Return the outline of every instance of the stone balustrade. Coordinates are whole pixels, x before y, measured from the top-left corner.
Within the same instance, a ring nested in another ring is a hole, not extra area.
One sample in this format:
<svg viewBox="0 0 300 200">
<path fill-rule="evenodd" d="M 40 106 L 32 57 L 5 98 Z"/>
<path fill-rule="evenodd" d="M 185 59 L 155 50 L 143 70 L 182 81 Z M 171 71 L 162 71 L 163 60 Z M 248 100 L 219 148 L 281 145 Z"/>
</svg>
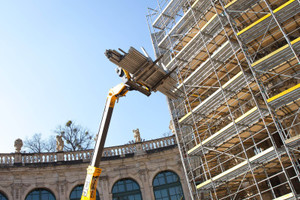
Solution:
<svg viewBox="0 0 300 200">
<path fill-rule="evenodd" d="M 168 136 L 170 137 L 161 138 L 153 140 L 146 141 L 142 143 L 143 149 L 144 151 L 151 150 L 159 149 L 159 148 L 171 146 L 176 144 L 176 141 L 174 136 Z"/>
<path fill-rule="evenodd" d="M 70 161 L 79 161 L 88 162 L 91 158 L 94 150 L 83 150 L 81 151 L 55 152 L 43 153 L 20 153 L 0 154 L 0 166 L 11 166 L 15 164 L 20 164 L 24 165 L 28 164 L 41 163 L 65 162 Z M 109 157 L 124 157 L 127 155 L 143 154 L 149 151 L 154 150 L 158 150 L 161 148 L 168 147 L 176 145 L 175 136 L 172 136 L 150 140 L 138 143 L 116 146 L 108 147 L 104 148 L 103 155 L 102 155 L 105 159 L 109 159 Z"/>
<path fill-rule="evenodd" d="M 15 158 L 14 154 L 0 154 L 0 164 L 3 165 L 3 164 L 6 165 L 10 165 L 10 164 L 14 163 L 14 156 Z"/>
</svg>

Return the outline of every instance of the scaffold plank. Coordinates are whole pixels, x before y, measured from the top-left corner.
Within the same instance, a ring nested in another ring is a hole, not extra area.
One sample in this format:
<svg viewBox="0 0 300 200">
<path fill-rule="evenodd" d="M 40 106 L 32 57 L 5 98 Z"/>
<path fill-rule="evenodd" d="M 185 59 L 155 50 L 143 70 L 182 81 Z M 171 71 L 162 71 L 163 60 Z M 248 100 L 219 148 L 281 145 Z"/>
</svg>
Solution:
<svg viewBox="0 0 300 200">
<path fill-rule="evenodd" d="M 235 136 L 240 132 L 244 130 L 253 124 L 257 122 L 260 118 L 259 110 L 256 106 L 238 118 L 224 127 L 220 130 L 203 141 L 188 151 L 188 154 L 194 154 L 200 150 L 201 146 L 205 146 L 210 147 L 219 146 L 230 139 L 231 138 Z M 260 109 L 263 116 L 263 117 L 267 115 L 268 111 L 264 109 Z M 235 123 L 238 130 L 236 132 L 235 124 L 234 126 Z"/>
<path fill-rule="evenodd" d="M 289 193 L 287 194 L 286 194 L 277 198 L 273 199 L 274 200 L 291 200 L 296 198 L 294 197 L 293 193 Z"/>
<path fill-rule="evenodd" d="M 254 69 L 259 70 L 265 71 L 271 69 L 272 69 L 282 63 L 294 57 L 294 55 L 288 44 L 287 44 L 269 54 L 251 64 L 251 65 Z M 296 52 L 300 51 L 300 37 L 298 37 L 298 38 L 292 41 L 291 40 L 291 45 L 292 45 Z"/>
<path fill-rule="evenodd" d="M 221 185 L 223 181 L 224 182 L 229 181 L 248 172 L 249 171 L 248 161 L 246 160 L 239 164 L 221 173 L 202 183 L 197 185 L 196 188 L 199 190 L 206 190 L 210 189 L 214 186 L 216 186 Z M 260 164 L 266 163 L 276 158 L 276 151 L 274 147 L 271 147 L 267 149 L 250 158 L 249 163 L 251 163 L 252 170 L 253 169 L 257 168 Z M 279 150 L 281 151 L 278 151 L 279 155 L 283 154 L 283 150 Z"/>
<path fill-rule="evenodd" d="M 176 73 L 176 85 L 172 90 L 177 98 L 168 101 L 171 115 L 175 126 L 181 158 L 185 168 L 185 174 L 188 180 L 191 197 L 195 199 L 239 199 L 261 198 L 282 200 L 299 198 L 292 193 L 297 177 L 290 175 L 289 170 L 299 174 L 298 163 L 294 164 L 295 158 L 292 154 L 299 150 L 300 140 L 300 135 L 295 136 L 297 129 L 289 130 L 298 125 L 298 116 L 300 97 L 300 85 L 297 79 L 299 63 L 297 57 L 300 51 L 299 22 L 300 7 L 299 0 L 231 0 L 225 1 L 213 0 L 209 1 L 201 0 L 183 1 L 182 7 L 174 8 L 175 0 L 166 0 L 159 3 L 167 5 L 160 14 L 154 10 L 149 17 L 150 32 L 154 35 L 152 40 L 156 55 L 160 60 L 164 69 Z M 264 102 L 261 98 L 266 91 L 267 96 L 271 93 L 270 98 Z M 267 87 L 268 91 L 260 90 L 260 83 Z M 291 39 L 288 45 L 284 37 Z M 272 17 L 273 12 L 279 23 Z M 243 43 L 236 43 L 236 38 Z M 158 16 L 153 23 L 152 19 Z M 276 183 L 274 188 L 273 179 Z M 269 12 L 269 8 L 274 11 Z"/>
<path fill-rule="evenodd" d="M 225 99 L 229 98 L 239 91 L 246 85 L 246 81 L 244 77 L 242 71 L 237 74 L 220 88 L 217 90 L 211 95 L 203 101 L 190 112 L 188 113 L 179 120 L 179 123 L 191 124 L 192 122 L 192 118 L 191 113 L 196 114 L 197 116 L 195 120 L 198 121 L 202 119 L 202 115 L 206 115 L 213 111 L 218 105 L 223 104 L 221 103 L 225 101 Z M 246 75 L 247 81 L 250 81 L 254 78 L 250 77 L 252 76 Z M 222 90 L 224 90 L 225 97 L 223 97 Z"/>
<path fill-rule="evenodd" d="M 285 141 L 286 145 L 288 145 L 290 147 L 299 147 L 300 143 L 300 135 L 296 135 L 286 140 Z"/>
<path fill-rule="evenodd" d="M 230 13 L 231 17 L 235 18 L 236 17 L 240 15 L 243 12 L 250 8 L 258 2 L 260 1 L 258 0 L 236 0 L 232 1 L 225 6 L 225 9 Z M 234 12 L 231 12 L 232 11 Z"/>
<path fill-rule="evenodd" d="M 203 44 L 203 43 L 200 32 L 198 32 L 181 50 L 167 65 L 166 68 L 171 71 L 172 70 L 177 66 L 181 66 L 188 63 L 188 60 L 190 60 L 194 58 L 196 53 L 200 51 L 201 51 Z"/>
<path fill-rule="evenodd" d="M 181 88 L 182 90 L 183 85 L 193 84 L 194 85 L 202 79 L 210 74 L 214 71 L 214 69 L 211 65 L 210 59 L 208 59 L 205 61 L 193 72 L 177 87 L 179 91 Z M 231 47 L 229 41 L 227 41 L 221 45 L 217 50 L 215 50 L 211 56 L 211 59 L 218 62 L 225 63 L 233 54 L 233 50 L 232 52 Z M 235 52 L 238 48 L 238 44 L 236 42 L 232 42 L 234 50 Z"/>
<path fill-rule="evenodd" d="M 222 15 L 224 14 L 215 14 L 201 29 L 202 32 L 209 35 L 212 35 L 219 30 L 222 26 L 223 23 L 224 27 L 228 22 L 225 16 Z M 221 22 L 219 21 L 221 20 Z M 220 20 L 219 19 L 220 17 Z"/>
<path fill-rule="evenodd" d="M 294 86 L 272 97 L 268 99 L 267 100 L 267 101 L 273 108 L 278 109 L 278 108 L 291 102 L 300 98 L 300 84 L 298 84 Z"/>
<path fill-rule="evenodd" d="M 174 79 L 170 78 L 170 74 L 150 59 L 131 46 L 127 53 L 123 52 L 124 55 L 115 50 L 106 50 L 106 54 L 110 61 L 129 72 L 134 80 L 145 86 L 147 86 L 150 90 L 155 91 L 159 91 L 166 95 L 170 98 L 177 98 L 172 91 L 175 86 L 176 82 Z M 126 84 L 130 84 L 129 82 Z"/>
<path fill-rule="evenodd" d="M 153 23 L 152 26 L 154 27 L 162 30 L 163 29 L 174 19 L 176 14 L 177 14 L 180 9 L 182 9 L 183 5 L 185 1 L 179 0 L 171 0 L 167 5 L 161 12 Z"/>
<path fill-rule="evenodd" d="M 192 29 L 195 23 L 199 21 L 202 15 L 202 13 L 206 11 L 211 4 L 210 1 L 201 0 L 197 0 L 180 19 L 164 37 L 157 41 L 160 48 L 168 49 L 172 46 L 177 43 L 178 39 L 187 34 L 188 30 Z"/>
<path fill-rule="evenodd" d="M 201 29 L 181 50 L 180 51 L 167 65 L 166 68 L 172 71 L 174 67 L 183 65 L 187 60 L 191 60 L 197 53 L 195 52 L 200 52 L 204 46 L 202 39 L 202 36 L 206 43 L 207 43 L 213 39 L 215 35 L 217 35 L 221 30 L 221 24 L 218 18 L 216 13 Z M 212 37 L 208 37 L 205 35 L 212 35 Z M 220 19 L 225 19 L 225 16 Z"/>
<path fill-rule="evenodd" d="M 272 17 L 271 13 L 269 13 L 264 16 L 248 26 L 237 33 L 237 34 L 241 40 L 245 43 L 247 43 L 260 36 L 266 31 L 266 27 L 270 27 L 268 28 L 271 29 L 275 27 L 276 23 L 274 19 L 272 19 Z M 289 1 L 285 3 L 273 11 L 274 14 L 277 18 L 280 23 L 281 23 L 285 21 L 298 13 L 299 13 L 300 8 L 299 4 L 297 0 L 289 0 Z"/>
</svg>

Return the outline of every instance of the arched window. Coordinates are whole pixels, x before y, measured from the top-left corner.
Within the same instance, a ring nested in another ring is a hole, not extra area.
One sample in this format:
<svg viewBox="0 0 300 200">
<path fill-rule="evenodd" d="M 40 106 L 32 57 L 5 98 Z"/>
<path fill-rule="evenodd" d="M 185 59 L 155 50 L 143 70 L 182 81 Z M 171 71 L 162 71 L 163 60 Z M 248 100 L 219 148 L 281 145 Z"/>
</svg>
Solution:
<svg viewBox="0 0 300 200">
<path fill-rule="evenodd" d="M 0 200 L 8 200 L 8 199 L 4 194 L 0 192 Z"/>
<path fill-rule="evenodd" d="M 172 199 L 184 200 L 184 197 L 182 187 L 178 175 L 173 172 L 169 171 L 165 171 L 156 175 L 153 181 L 153 187 L 155 198 L 157 200 L 174 200 Z"/>
<path fill-rule="evenodd" d="M 37 189 L 36 189 L 30 192 L 25 199 L 26 200 L 56 200 L 54 194 L 48 190 L 46 189 L 39 188 Z"/>
<path fill-rule="evenodd" d="M 114 184 L 113 189 L 112 187 L 113 200 L 142 200 L 142 197 L 139 185 L 138 184 L 138 183 L 131 179 L 122 179 L 120 180 Z"/>
<path fill-rule="evenodd" d="M 69 198 L 71 200 L 80 200 L 81 198 L 82 193 L 83 189 L 83 185 L 79 185 L 75 187 L 71 192 Z M 96 200 L 100 200 L 99 194 L 97 190 L 96 193 Z"/>
</svg>

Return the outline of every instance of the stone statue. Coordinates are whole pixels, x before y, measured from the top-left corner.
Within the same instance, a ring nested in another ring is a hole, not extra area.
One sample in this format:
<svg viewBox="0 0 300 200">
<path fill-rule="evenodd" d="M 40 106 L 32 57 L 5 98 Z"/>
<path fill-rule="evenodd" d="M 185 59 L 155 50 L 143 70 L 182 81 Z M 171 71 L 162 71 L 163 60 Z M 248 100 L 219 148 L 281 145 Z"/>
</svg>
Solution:
<svg viewBox="0 0 300 200">
<path fill-rule="evenodd" d="M 59 151 L 57 152 L 62 151 L 63 151 L 64 145 L 64 141 L 62 140 L 62 136 L 57 135 L 56 138 L 56 151 Z"/>
<path fill-rule="evenodd" d="M 170 120 L 169 127 L 169 128 L 174 135 L 175 133 L 175 131 L 174 126 L 172 122 L 172 120 Z"/>
<path fill-rule="evenodd" d="M 141 139 L 139 129 L 138 128 L 134 130 L 133 131 L 134 135 L 135 143 L 137 143 L 141 142 Z"/>
<path fill-rule="evenodd" d="M 21 151 L 21 147 L 22 149 L 23 144 L 22 140 L 19 138 L 17 139 L 16 139 L 14 143 L 15 151 L 16 153 L 20 153 Z"/>
</svg>

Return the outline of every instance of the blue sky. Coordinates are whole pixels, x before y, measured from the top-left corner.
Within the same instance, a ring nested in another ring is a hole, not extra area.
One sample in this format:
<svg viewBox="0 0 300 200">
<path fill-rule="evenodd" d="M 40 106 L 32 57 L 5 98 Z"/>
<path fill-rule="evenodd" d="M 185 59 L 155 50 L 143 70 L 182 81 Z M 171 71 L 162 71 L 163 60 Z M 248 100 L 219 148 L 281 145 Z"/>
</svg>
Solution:
<svg viewBox="0 0 300 200">
<path fill-rule="evenodd" d="M 7 153 L 15 151 L 13 145 L 16 138 L 24 139 L 36 133 L 42 133 L 44 139 L 48 137 L 58 125 L 63 124 L 68 120 L 72 120 L 90 129 L 91 133 L 96 133 L 100 122 L 105 101 L 108 90 L 121 81 L 115 72 L 115 67 L 104 55 L 105 50 L 121 48 L 126 51 L 132 46 L 138 49 L 143 46 L 153 58 L 153 51 L 146 19 L 147 7 L 156 7 L 156 1 L 121 0 L 117 1 L 81 0 L 53 0 L 49 1 L 31 0 L 14 0 L 10 1 L 0 0 L 0 129 L 1 133 L 0 146 L 0 153 Z M 136 92 L 129 92 L 126 97 L 121 99 L 115 108 L 107 140 L 106 146 L 121 145 L 133 139 L 132 129 L 140 128 L 141 138 L 150 139 L 162 137 L 163 133 L 167 132 L 170 118 L 165 96 L 156 93 L 148 97 Z"/>
</svg>

